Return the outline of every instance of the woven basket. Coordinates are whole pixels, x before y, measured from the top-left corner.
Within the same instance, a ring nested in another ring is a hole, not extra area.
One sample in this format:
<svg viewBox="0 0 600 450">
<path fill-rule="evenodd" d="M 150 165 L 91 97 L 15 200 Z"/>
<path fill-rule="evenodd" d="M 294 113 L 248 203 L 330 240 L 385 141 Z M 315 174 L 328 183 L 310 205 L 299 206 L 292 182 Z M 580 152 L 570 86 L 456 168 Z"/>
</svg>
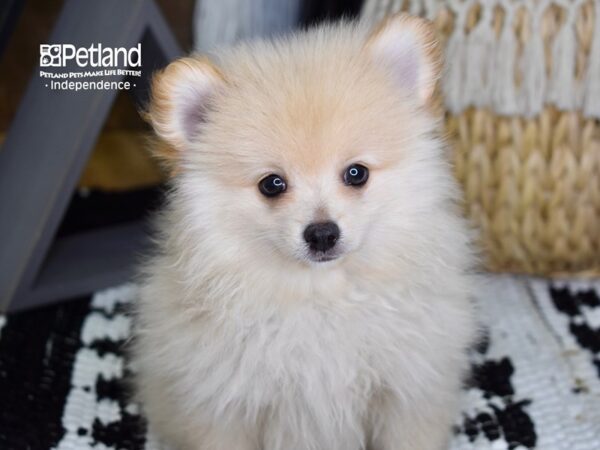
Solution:
<svg viewBox="0 0 600 450">
<path fill-rule="evenodd" d="M 446 64 L 442 85 L 446 110 L 446 127 L 453 150 L 456 174 L 464 189 L 466 213 L 478 227 L 488 268 L 495 271 L 507 271 L 549 276 L 569 274 L 600 275 L 600 20 L 595 19 L 600 13 L 600 0 L 532 0 L 528 1 L 486 0 L 367 0 L 363 12 L 368 20 L 378 21 L 386 14 L 402 10 L 429 18 L 434 22 L 446 52 Z"/>
</svg>

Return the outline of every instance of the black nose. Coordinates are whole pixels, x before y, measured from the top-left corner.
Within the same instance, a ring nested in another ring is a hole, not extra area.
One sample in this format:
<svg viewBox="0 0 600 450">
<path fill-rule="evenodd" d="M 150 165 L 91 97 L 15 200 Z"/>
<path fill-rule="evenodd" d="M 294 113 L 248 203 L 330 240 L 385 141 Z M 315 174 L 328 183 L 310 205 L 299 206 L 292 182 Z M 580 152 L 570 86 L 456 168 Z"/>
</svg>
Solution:
<svg viewBox="0 0 600 450">
<path fill-rule="evenodd" d="M 329 222 L 309 224 L 304 231 L 303 235 L 311 250 L 324 252 L 334 247 L 340 236 L 340 230 L 337 224 L 331 221 Z"/>
</svg>

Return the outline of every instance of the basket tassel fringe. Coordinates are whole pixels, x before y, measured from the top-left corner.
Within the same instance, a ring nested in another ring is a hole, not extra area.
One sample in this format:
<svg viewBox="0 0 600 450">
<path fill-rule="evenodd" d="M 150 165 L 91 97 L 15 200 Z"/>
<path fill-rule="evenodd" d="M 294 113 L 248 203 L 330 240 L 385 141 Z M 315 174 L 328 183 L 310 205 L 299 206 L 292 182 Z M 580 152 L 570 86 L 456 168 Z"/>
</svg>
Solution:
<svg viewBox="0 0 600 450">
<path fill-rule="evenodd" d="M 587 62 L 577 74 L 577 20 L 584 20 L 582 8 L 587 4 L 593 5 L 594 16 L 600 8 L 600 0 L 537 0 L 533 1 L 501 0 L 414 0 L 406 7 L 409 12 L 436 20 L 442 10 L 448 11 L 454 21 L 451 32 L 447 35 L 446 72 L 444 88 L 447 109 L 453 113 L 459 113 L 470 107 L 489 107 L 501 114 L 531 117 L 540 113 L 547 104 L 562 110 L 582 109 L 587 117 L 600 118 L 600 26 L 596 23 Z M 399 1 L 371 0 L 366 3 L 363 14 L 377 21 L 387 13 L 399 11 L 404 3 Z M 517 33 L 527 33 L 522 49 L 517 43 Z M 544 40 L 551 37 L 550 53 L 546 52 Z M 554 29 L 548 31 L 548 21 Z M 501 22 L 499 31 L 496 22 Z M 500 10 L 502 18 L 497 19 Z M 554 20 L 547 20 L 551 15 Z"/>
</svg>

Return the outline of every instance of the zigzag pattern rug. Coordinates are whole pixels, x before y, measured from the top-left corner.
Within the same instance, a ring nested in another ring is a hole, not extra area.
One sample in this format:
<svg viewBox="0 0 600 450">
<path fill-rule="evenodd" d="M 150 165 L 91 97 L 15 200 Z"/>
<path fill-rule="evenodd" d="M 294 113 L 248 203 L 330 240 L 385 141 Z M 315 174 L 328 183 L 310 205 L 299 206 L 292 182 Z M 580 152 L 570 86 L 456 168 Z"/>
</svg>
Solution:
<svg viewBox="0 0 600 450">
<path fill-rule="evenodd" d="M 478 300 L 483 321 L 487 328 L 486 336 L 472 352 L 473 375 L 464 390 L 462 411 L 457 417 L 451 450 L 600 450 L 600 282 L 550 281 L 502 276 L 490 278 L 481 291 Z M 91 297 L 0 318 L 0 450 L 157 450 L 163 448 L 146 428 L 137 406 L 129 401 L 127 382 L 128 372 L 124 357 L 124 346 L 130 334 L 131 322 L 125 311 L 136 296 L 136 286 L 127 285 L 100 292 Z"/>
</svg>

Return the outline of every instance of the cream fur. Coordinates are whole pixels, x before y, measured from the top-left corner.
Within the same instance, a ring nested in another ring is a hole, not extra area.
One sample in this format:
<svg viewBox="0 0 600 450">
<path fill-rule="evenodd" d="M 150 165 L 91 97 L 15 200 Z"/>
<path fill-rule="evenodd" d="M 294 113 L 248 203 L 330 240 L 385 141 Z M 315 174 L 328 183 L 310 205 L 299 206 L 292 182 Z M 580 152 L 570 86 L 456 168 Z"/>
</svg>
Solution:
<svg viewBox="0 0 600 450">
<path fill-rule="evenodd" d="M 220 53 L 214 73 L 204 67 L 196 74 L 219 74 L 208 105 L 198 105 L 208 111 L 194 132 L 182 137 L 170 118 L 181 107 L 182 97 L 170 93 L 185 91 L 186 66 L 210 64 L 205 60 L 186 59 L 157 77 L 150 116 L 158 133 L 177 149 L 179 169 L 167 205 L 158 222 L 157 251 L 145 264 L 134 349 L 138 392 L 152 429 L 183 450 L 361 450 L 442 450 L 448 438 L 462 376 L 467 364 L 465 351 L 476 330 L 470 301 L 472 257 L 467 229 L 456 211 L 457 191 L 437 131 L 439 121 L 423 96 L 437 71 L 428 33 L 411 33 L 416 48 L 410 50 L 419 86 L 406 85 L 371 51 L 378 34 L 393 43 L 389 32 L 373 34 L 362 22 L 323 26 L 274 42 L 254 42 Z M 342 258 L 318 264 L 307 259 L 301 230 L 315 220 L 336 220 L 341 230 Z M 290 189 L 279 198 L 266 200 L 256 188 L 259 180 L 271 171 L 286 177 Z M 345 186 L 340 179 L 344 168 L 358 161 L 370 168 L 369 182 L 361 189 Z M 426 25 L 400 16 L 390 22 L 403 34 Z M 201 78 L 200 86 L 212 85 Z"/>
</svg>

